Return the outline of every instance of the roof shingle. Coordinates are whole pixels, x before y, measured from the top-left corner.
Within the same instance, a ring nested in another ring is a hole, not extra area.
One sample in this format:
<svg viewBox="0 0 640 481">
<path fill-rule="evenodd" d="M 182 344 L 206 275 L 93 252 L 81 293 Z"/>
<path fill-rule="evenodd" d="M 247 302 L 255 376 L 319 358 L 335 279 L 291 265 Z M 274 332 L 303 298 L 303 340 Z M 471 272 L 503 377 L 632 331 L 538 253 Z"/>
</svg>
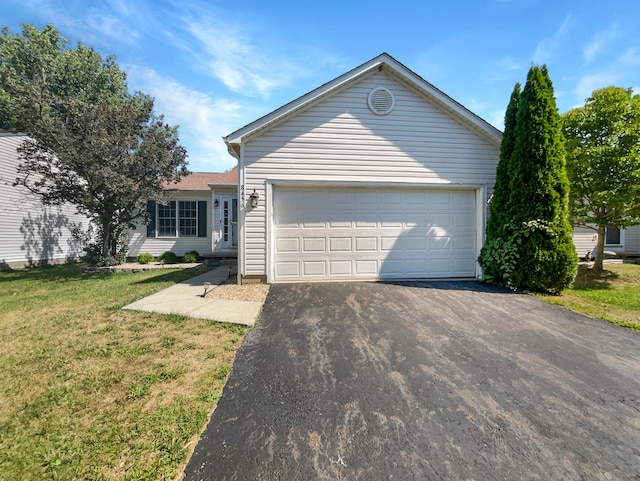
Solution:
<svg viewBox="0 0 640 481">
<path fill-rule="evenodd" d="M 188 190 L 210 190 L 209 184 L 235 186 L 237 185 L 238 174 L 237 167 L 234 167 L 231 171 L 222 173 L 193 172 L 186 176 L 181 178 L 179 182 L 175 183 L 165 183 L 164 188 L 166 190 L 179 190 L 183 191 Z"/>
</svg>

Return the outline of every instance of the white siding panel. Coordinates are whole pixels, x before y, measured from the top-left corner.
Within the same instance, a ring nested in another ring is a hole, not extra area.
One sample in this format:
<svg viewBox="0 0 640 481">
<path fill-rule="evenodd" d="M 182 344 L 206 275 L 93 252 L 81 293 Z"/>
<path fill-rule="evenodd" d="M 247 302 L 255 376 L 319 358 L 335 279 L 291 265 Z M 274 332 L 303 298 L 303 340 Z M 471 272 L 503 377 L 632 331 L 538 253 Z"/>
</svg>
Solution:
<svg viewBox="0 0 640 481">
<path fill-rule="evenodd" d="M 250 192 L 255 188 L 260 194 L 261 201 L 258 209 L 246 210 L 245 252 L 245 275 L 266 275 L 265 247 L 266 243 L 265 186 L 267 181 L 304 181 L 333 183 L 348 182 L 404 183 L 484 185 L 489 195 L 494 182 L 498 148 L 469 128 L 427 102 L 414 91 L 382 72 L 375 72 L 307 109 L 246 140 L 242 154 L 245 167 L 245 192 Z M 395 109 L 385 117 L 370 112 L 367 103 L 367 96 L 374 87 L 385 87 L 395 95 Z M 364 264 L 353 266 L 357 272 L 367 272 L 373 267 Z M 344 263 L 338 263 L 328 268 L 342 271 L 348 268 Z M 366 216 L 356 219 L 364 227 L 368 223 Z M 335 218 L 332 222 L 346 222 L 346 219 Z M 391 264 L 384 269 L 394 270 Z M 421 222 L 418 218 L 408 221 Z"/>
<path fill-rule="evenodd" d="M 597 232 L 591 229 L 583 227 L 576 227 L 573 231 L 572 238 L 578 257 L 585 257 L 588 252 L 592 252 L 595 250 L 597 242 Z"/>
<path fill-rule="evenodd" d="M 76 214 L 76 209 L 72 205 L 54 206 L 44 206 L 37 197 L 23 188 L 12 185 L 17 176 L 17 168 L 20 163 L 16 149 L 27 137 L 23 135 L 5 132 L 0 132 L 0 202 L 2 217 L 2 227 L 0 233 L 0 267 L 19 267 L 44 263 L 76 260 L 83 252 L 83 246 L 72 234 L 72 229 L 76 226 L 87 230 L 90 221 L 84 216 Z"/>
<path fill-rule="evenodd" d="M 625 230 L 625 253 L 635 255 L 640 255 L 640 224 L 636 224 L 636 225 L 629 227 Z"/>
</svg>

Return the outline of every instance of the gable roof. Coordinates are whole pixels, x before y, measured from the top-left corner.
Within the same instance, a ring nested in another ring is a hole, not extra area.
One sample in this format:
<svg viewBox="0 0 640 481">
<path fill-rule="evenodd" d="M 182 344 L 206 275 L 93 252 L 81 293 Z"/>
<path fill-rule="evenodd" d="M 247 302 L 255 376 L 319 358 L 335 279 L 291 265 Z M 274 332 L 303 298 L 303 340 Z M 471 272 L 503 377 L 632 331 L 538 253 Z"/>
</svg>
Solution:
<svg viewBox="0 0 640 481">
<path fill-rule="evenodd" d="M 236 186 L 238 182 L 238 174 L 237 167 L 232 168 L 229 172 L 219 173 L 193 172 L 187 176 L 183 177 L 176 183 L 166 183 L 163 190 L 192 191 L 205 191 L 209 190 L 214 186 Z"/>
<path fill-rule="evenodd" d="M 285 118 L 321 99 L 327 95 L 336 91 L 377 69 L 388 73 L 398 80 L 412 87 L 431 102 L 441 108 L 495 145 L 499 146 L 502 138 L 502 132 L 428 82 L 387 53 L 383 53 L 378 56 L 315 89 L 235 131 L 223 138 L 231 155 L 235 157 L 239 156 L 239 144 L 246 138 L 281 121 Z"/>
</svg>

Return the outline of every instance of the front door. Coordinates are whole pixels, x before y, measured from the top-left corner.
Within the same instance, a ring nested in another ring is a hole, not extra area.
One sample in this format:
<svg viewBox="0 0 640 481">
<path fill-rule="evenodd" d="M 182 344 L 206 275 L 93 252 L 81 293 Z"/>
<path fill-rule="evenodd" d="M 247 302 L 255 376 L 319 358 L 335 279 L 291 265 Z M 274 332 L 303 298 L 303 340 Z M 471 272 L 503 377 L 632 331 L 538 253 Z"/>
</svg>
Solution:
<svg viewBox="0 0 640 481">
<path fill-rule="evenodd" d="M 238 205 L 236 197 L 222 197 L 221 224 L 222 222 L 222 248 L 237 248 L 238 238 L 237 230 L 238 218 L 237 207 Z"/>
</svg>

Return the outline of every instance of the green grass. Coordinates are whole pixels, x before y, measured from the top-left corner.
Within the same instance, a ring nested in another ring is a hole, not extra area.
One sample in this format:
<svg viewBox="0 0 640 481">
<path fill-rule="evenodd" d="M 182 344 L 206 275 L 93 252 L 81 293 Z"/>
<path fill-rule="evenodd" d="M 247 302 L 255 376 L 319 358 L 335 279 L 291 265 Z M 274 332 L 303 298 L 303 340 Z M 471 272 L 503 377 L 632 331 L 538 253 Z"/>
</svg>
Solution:
<svg viewBox="0 0 640 481">
<path fill-rule="evenodd" d="M 556 296 L 541 295 L 539 297 L 548 302 L 566 307 L 579 312 L 622 326 L 640 330 L 640 265 L 634 264 L 605 264 L 605 272 L 600 276 L 595 276 L 590 269 L 581 267 L 576 278 L 573 288 L 565 290 L 562 295 Z"/>
<path fill-rule="evenodd" d="M 174 479 L 179 475 L 221 393 L 245 328 L 175 315 L 162 315 L 120 310 L 122 306 L 197 274 L 194 270 L 151 271 L 132 274 L 80 275 L 75 265 L 49 268 L 0 273 L 0 463 L 0 479 L 14 480 L 133 480 Z"/>
</svg>

